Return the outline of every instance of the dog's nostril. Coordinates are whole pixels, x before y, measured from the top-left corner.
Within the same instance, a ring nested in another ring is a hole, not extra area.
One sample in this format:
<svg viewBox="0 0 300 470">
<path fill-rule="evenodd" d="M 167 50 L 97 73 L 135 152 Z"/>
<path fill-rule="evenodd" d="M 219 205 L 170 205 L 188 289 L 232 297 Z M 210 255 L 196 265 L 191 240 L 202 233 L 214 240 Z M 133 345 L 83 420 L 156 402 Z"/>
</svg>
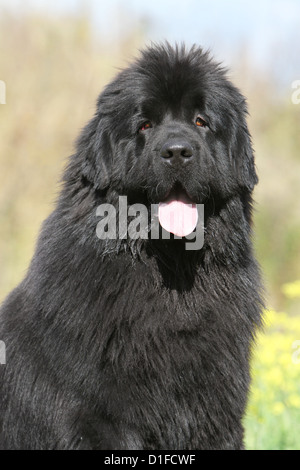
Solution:
<svg viewBox="0 0 300 470">
<path fill-rule="evenodd" d="M 191 146 L 186 146 L 188 147 L 183 148 L 181 152 L 181 156 L 185 158 L 189 158 L 193 156 L 193 151 Z"/>
<path fill-rule="evenodd" d="M 176 160 L 180 159 L 184 161 L 187 159 L 191 158 L 193 155 L 193 151 L 192 147 L 189 143 L 185 142 L 168 142 L 162 147 L 161 152 L 161 157 L 166 160 L 167 160 L 171 163 Z"/>
<path fill-rule="evenodd" d="M 169 159 L 173 157 L 173 151 L 168 148 L 165 149 L 164 146 L 161 152 L 161 157 L 167 159 Z"/>
</svg>

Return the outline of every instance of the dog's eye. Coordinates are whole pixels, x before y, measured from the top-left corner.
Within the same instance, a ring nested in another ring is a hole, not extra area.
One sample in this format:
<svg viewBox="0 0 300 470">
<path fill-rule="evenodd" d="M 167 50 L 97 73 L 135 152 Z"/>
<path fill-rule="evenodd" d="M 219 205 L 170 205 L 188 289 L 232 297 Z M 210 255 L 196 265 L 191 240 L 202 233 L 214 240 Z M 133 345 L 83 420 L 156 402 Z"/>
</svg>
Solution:
<svg viewBox="0 0 300 470">
<path fill-rule="evenodd" d="M 151 121 L 146 121 L 146 123 L 145 121 L 139 129 L 139 131 L 144 131 L 150 128 L 152 128 L 152 124 Z"/>
<path fill-rule="evenodd" d="M 207 127 L 207 124 L 205 120 L 199 116 L 196 119 L 195 124 L 196 122 L 196 126 L 201 127 Z"/>
</svg>

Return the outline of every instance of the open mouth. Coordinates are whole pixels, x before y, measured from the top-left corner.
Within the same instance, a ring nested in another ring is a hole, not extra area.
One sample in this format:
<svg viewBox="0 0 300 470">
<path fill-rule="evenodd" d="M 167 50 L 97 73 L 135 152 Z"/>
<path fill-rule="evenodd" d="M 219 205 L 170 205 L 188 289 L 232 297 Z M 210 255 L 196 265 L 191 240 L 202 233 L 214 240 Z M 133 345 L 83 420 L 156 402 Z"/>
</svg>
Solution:
<svg viewBox="0 0 300 470">
<path fill-rule="evenodd" d="M 198 213 L 197 206 L 188 195 L 184 188 L 177 183 L 172 189 L 164 200 L 159 203 L 158 214 L 160 225 L 167 231 L 181 237 L 186 236 L 193 232 L 196 227 L 198 220 Z"/>
</svg>

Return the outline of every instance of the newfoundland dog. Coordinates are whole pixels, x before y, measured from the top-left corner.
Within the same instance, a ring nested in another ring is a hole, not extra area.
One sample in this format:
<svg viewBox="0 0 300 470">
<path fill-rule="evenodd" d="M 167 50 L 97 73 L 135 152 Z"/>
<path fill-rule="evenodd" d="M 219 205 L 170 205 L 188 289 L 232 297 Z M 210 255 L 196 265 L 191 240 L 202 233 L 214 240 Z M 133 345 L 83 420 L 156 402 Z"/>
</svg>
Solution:
<svg viewBox="0 0 300 470">
<path fill-rule="evenodd" d="M 181 449 L 243 449 L 243 419 L 249 388 L 249 361 L 255 333 L 260 324 L 262 306 L 259 269 L 254 257 L 251 241 L 252 191 L 257 181 L 250 136 L 247 128 L 245 99 L 226 77 L 225 71 L 202 48 L 164 45 L 149 46 L 132 65 L 120 72 L 99 97 L 95 115 L 83 130 L 64 174 L 62 189 L 55 208 L 44 224 L 26 277 L 8 297 L 1 308 L 0 337 L 2 347 L 0 405 L 1 447 L 5 449 Z"/>
</svg>

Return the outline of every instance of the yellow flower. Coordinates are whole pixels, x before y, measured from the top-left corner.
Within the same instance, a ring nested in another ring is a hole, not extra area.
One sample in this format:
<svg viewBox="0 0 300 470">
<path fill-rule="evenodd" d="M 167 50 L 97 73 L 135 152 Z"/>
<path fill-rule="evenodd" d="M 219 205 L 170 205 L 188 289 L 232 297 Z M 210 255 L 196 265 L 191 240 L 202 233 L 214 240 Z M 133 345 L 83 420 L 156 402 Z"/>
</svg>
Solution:
<svg viewBox="0 0 300 470">
<path fill-rule="evenodd" d="M 283 403 L 281 402 L 277 402 L 273 405 L 272 410 L 273 414 L 275 415 L 279 415 L 283 413 L 285 409 L 285 407 Z"/>
<path fill-rule="evenodd" d="M 300 296 L 300 280 L 298 280 L 293 282 L 284 284 L 282 287 L 282 291 L 285 295 L 286 297 L 291 298 L 299 298 Z"/>
<path fill-rule="evenodd" d="M 292 394 L 288 397 L 287 401 L 287 405 L 294 408 L 300 408 L 300 396 L 296 394 Z"/>
<path fill-rule="evenodd" d="M 288 352 L 284 352 L 279 356 L 278 360 L 278 364 L 281 366 L 289 367 L 288 366 L 290 365 L 291 361 L 291 353 Z"/>
<path fill-rule="evenodd" d="M 278 367 L 272 367 L 270 370 L 266 371 L 266 381 L 268 384 L 269 385 L 280 387 L 284 382 L 284 378 L 281 369 Z"/>
</svg>

